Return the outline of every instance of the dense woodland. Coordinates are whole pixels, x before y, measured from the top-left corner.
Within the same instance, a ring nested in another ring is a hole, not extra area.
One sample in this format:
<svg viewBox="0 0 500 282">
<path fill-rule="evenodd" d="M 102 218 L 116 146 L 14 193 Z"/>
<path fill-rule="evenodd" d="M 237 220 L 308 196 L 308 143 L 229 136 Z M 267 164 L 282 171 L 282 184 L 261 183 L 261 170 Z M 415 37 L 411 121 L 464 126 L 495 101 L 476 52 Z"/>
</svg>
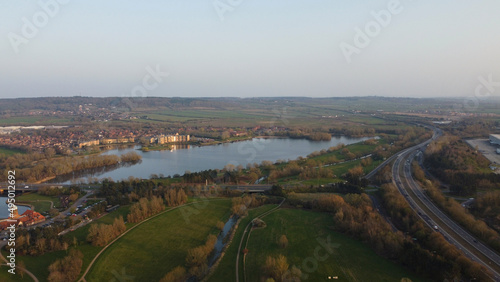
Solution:
<svg viewBox="0 0 500 282">
<path fill-rule="evenodd" d="M 487 138 L 488 135 L 499 131 L 500 125 L 500 120 L 489 120 L 482 118 L 468 118 L 463 120 L 451 123 L 452 124 L 442 126 L 442 129 L 454 136 L 457 136 L 461 138 Z"/>
<path fill-rule="evenodd" d="M 16 251 L 18 255 L 25 255 L 38 256 L 48 252 L 63 250 L 67 250 L 72 243 L 71 241 L 66 240 L 62 237 L 57 234 L 64 229 L 63 225 L 54 225 L 54 228 L 37 228 L 29 230 L 25 229 L 16 229 Z"/>
<path fill-rule="evenodd" d="M 454 199 L 445 197 L 439 188 L 439 183 L 436 181 L 433 182 L 426 179 L 423 170 L 414 162 L 413 167 L 415 178 L 419 181 L 429 197 L 443 210 L 448 214 L 457 222 L 463 226 L 472 233 L 490 246 L 500 252 L 500 235 L 494 230 L 489 227 L 481 218 L 477 219 L 456 201 Z M 483 213 L 487 210 L 490 211 L 490 205 L 496 203 L 494 201 L 496 193 L 490 194 L 486 196 L 480 196 L 480 200 L 479 204 Z M 473 206 L 477 205 L 475 202 Z"/>
<path fill-rule="evenodd" d="M 500 233 L 500 191 L 496 190 L 498 191 L 493 191 L 482 194 L 477 197 L 471 209 L 472 214 L 484 220 L 485 222 L 499 233 Z"/>
<path fill-rule="evenodd" d="M 425 153 L 425 164 L 433 175 L 437 177 L 449 186 L 451 192 L 457 195 L 464 196 L 474 196 L 478 191 L 496 189 L 500 189 L 500 175 L 493 173 L 489 168 L 489 161 L 473 148 L 472 148 L 461 139 L 455 136 L 446 135 L 429 145 Z"/>
</svg>

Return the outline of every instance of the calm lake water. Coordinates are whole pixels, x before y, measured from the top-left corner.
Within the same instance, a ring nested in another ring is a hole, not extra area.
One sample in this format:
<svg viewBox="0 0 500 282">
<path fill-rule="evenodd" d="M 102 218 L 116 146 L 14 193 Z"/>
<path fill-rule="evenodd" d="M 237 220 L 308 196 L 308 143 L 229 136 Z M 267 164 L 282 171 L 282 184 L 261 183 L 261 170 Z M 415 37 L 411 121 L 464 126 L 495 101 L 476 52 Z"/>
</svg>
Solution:
<svg viewBox="0 0 500 282">
<path fill-rule="evenodd" d="M 142 156 L 142 161 L 134 165 L 101 169 L 58 177 L 50 182 L 55 183 L 68 183 L 79 181 L 86 182 L 89 177 L 101 179 L 111 177 L 114 181 L 125 179 L 131 176 L 144 179 L 149 178 L 152 174 L 170 176 L 177 174 L 183 175 L 186 171 L 197 172 L 209 169 L 222 169 L 229 164 L 245 166 L 249 163 L 260 163 L 265 160 L 274 162 L 278 160 L 294 160 L 301 156 L 305 157 L 315 151 L 319 151 L 342 143 L 346 145 L 355 143 L 370 139 L 370 137 L 360 138 L 335 137 L 328 141 L 311 141 L 303 139 L 272 139 L 256 138 L 245 141 L 208 146 L 185 146 L 181 149 L 158 151 L 143 152 L 134 147 L 110 150 L 102 154 L 109 154 L 120 155 L 132 151 L 136 152 Z"/>
<path fill-rule="evenodd" d="M 6 202 L 8 198 L 6 197 L 0 197 L 0 217 L 1 219 L 6 218 L 8 218 L 9 215 L 8 206 Z M 17 206 L 18 208 L 18 212 L 20 215 L 30 208 L 26 206 Z"/>
</svg>

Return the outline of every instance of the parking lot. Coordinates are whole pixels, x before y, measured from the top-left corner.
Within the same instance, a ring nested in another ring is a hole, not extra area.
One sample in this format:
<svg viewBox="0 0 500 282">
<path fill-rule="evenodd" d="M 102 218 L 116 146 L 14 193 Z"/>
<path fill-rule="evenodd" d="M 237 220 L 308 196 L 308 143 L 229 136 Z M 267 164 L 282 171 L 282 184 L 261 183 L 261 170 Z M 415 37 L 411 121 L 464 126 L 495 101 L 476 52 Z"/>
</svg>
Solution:
<svg viewBox="0 0 500 282">
<path fill-rule="evenodd" d="M 474 139 L 472 140 L 466 140 L 466 141 L 472 148 L 476 148 L 477 145 L 477 147 L 479 152 L 481 153 L 489 160 L 494 164 L 500 165 L 500 154 L 496 154 L 496 150 L 499 146 L 491 145 L 488 139 Z"/>
</svg>

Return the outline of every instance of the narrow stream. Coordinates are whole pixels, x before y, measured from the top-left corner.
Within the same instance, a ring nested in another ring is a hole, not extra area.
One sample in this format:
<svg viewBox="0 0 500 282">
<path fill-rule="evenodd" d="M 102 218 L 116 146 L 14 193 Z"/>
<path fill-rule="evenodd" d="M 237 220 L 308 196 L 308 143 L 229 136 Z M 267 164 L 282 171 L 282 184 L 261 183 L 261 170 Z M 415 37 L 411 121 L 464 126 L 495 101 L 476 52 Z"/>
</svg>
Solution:
<svg viewBox="0 0 500 282">
<path fill-rule="evenodd" d="M 233 216 L 226 222 L 222 231 L 218 236 L 217 239 L 212 256 L 209 258 L 208 267 L 210 268 L 217 260 L 219 258 L 224 247 L 227 243 L 227 240 L 225 243 L 225 240 L 227 236 L 236 222 L 237 222 L 237 217 Z"/>
</svg>

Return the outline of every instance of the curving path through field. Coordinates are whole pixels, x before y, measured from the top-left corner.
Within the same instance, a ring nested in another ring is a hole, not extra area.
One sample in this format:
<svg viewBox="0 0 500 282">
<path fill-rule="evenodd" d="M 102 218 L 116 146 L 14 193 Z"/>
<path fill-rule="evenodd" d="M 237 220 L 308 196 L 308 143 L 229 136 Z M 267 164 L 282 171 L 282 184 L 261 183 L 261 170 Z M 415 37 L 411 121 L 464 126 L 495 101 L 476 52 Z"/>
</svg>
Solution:
<svg viewBox="0 0 500 282">
<path fill-rule="evenodd" d="M 236 282 L 239 282 L 239 257 L 241 252 L 241 248 L 244 240 L 247 233 L 248 231 L 248 235 L 246 236 L 247 240 L 247 243 L 251 232 L 251 229 L 249 233 L 248 230 L 255 219 L 264 217 L 280 208 L 283 203 L 284 203 L 285 199 L 286 198 L 283 198 L 279 205 L 276 207 L 256 217 L 249 222 L 245 228 L 245 229 L 242 235 L 238 249 L 236 259 L 236 264 L 235 268 L 236 274 Z M 246 281 L 246 276 L 245 279 Z"/>
<path fill-rule="evenodd" d="M 32 278 L 34 282 L 39 282 L 39 281 L 35 275 L 25 268 L 24 268 L 17 266 L 16 265 L 16 269 L 20 269 L 21 270 L 25 273 L 27 274 Z M 1 265 L 6 265 L 7 267 L 8 260 L 4 257 L 2 253 L 0 251 L 0 257 L 5 263 Z M 2 249 L 7 243 L 6 241 L 2 241 L 4 242 L 0 243 L 0 249 Z"/>
<path fill-rule="evenodd" d="M 88 273 L 92 267 L 95 262 L 104 251 L 114 243 L 132 230 L 146 222 L 147 222 L 152 219 L 171 211 L 176 209 L 194 204 L 198 203 L 196 202 L 192 202 L 190 203 L 171 208 L 164 211 L 148 218 L 130 228 L 116 238 L 103 248 L 92 260 L 80 279 L 77 281 L 80 282 L 86 281 L 85 277 Z M 220 199 L 214 199 L 210 200 L 207 201 L 213 201 L 222 200 Z"/>
</svg>

